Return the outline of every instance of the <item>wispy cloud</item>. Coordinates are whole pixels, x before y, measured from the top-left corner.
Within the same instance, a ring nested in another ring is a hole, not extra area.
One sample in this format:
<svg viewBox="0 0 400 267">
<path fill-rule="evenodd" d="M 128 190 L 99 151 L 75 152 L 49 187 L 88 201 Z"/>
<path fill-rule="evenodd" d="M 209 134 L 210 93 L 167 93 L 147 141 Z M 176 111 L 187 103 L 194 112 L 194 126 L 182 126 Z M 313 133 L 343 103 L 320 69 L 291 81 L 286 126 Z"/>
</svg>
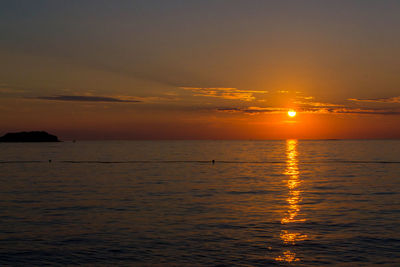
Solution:
<svg viewBox="0 0 400 267">
<path fill-rule="evenodd" d="M 264 113 L 280 113 L 287 112 L 288 109 L 284 108 L 266 107 L 246 107 L 242 108 L 234 107 L 227 107 L 225 108 L 217 108 L 217 111 L 224 112 L 239 112 L 252 115 Z"/>
<path fill-rule="evenodd" d="M 156 96 L 144 96 L 146 97 L 140 96 L 141 97 L 138 96 L 134 97 L 134 99 L 140 102 L 153 103 L 168 102 L 172 102 L 182 100 L 176 92 L 167 92 Z M 127 97 L 121 96 L 117 96 L 117 98 L 124 99 Z M 132 98 L 127 98 L 130 99 Z"/>
<path fill-rule="evenodd" d="M 396 97 L 383 98 L 367 99 L 361 99 L 353 98 L 347 99 L 351 101 L 364 102 L 369 102 L 386 103 L 400 103 L 400 96 L 396 96 Z"/>
<path fill-rule="evenodd" d="M 305 96 L 300 92 L 291 99 L 290 104 L 284 101 L 279 104 L 267 106 L 235 106 L 219 108 L 216 108 L 216 111 L 221 112 L 240 113 L 250 115 L 264 114 L 281 113 L 285 113 L 292 109 L 294 109 L 300 113 L 325 114 L 338 114 L 349 115 L 353 114 L 366 115 L 400 115 L 400 108 L 389 108 L 367 107 L 362 107 L 349 104 L 340 103 L 333 103 L 316 100 L 314 96 Z M 400 103 L 400 96 L 396 97 L 371 99 L 348 99 L 354 101 L 372 102 L 393 103 Z M 278 91 L 278 94 L 285 94 L 285 91 Z"/>
<path fill-rule="evenodd" d="M 398 109 L 379 109 L 361 108 L 363 109 L 357 108 L 344 107 L 342 108 L 322 109 L 315 110 L 311 110 L 310 112 L 319 113 L 324 113 L 345 114 L 351 114 L 370 115 L 400 115 L 400 110 Z"/>
<path fill-rule="evenodd" d="M 356 108 L 339 106 L 337 107 L 304 107 L 295 109 L 299 112 L 303 113 L 324 114 L 345 114 L 376 115 L 400 115 L 400 109 L 376 109 L 362 108 L 364 109 Z M 220 112 L 242 113 L 245 114 L 252 115 L 270 113 L 286 113 L 290 109 L 279 107 L 226 107 L 224 108 L 217 108 L 216 110 Z"/>
<path fill-rule="evenodd" d="M 55 101 L 64 101 L 85 102 L 109 102 L 128 103 L 132 103 L 143 102 L 139 100 L 129 99 L 125 99 L 113 97 L 101 96 L 96 96 L 76 95 L 58 95 L 56 96 L 48 96 L 34 97 L 34 99 L 44 100 Z"/>
<path fill-rule="evenodd" d="M 248 101 L 252 101 L 256 99 L 257 98 L 253 95 L 256 94 L 265 94 L 269 92 L 267 91 L 244 90 L 242 90 L 235 88 L 225 88 L 223 87 L 211 88 L 189 87 L 180 87 L 180 88 L 185 90 L 189 90 L 195 93 L 194 96 L 213 97 L 221 98 L 226 99 L 237 100 Z"/>
<path fill-rule="evenodd" d="M 337 107 L 341 107 L 344 106 L 340 104 L 328 103 L 324 102 L 310 101 L 297 100 L 293 102 L 297 106 L 304 109 L 312 107 L 319 108 L 326 108 Z M 308 98 L 311 99 L 313 98 Z"/>
</svg>

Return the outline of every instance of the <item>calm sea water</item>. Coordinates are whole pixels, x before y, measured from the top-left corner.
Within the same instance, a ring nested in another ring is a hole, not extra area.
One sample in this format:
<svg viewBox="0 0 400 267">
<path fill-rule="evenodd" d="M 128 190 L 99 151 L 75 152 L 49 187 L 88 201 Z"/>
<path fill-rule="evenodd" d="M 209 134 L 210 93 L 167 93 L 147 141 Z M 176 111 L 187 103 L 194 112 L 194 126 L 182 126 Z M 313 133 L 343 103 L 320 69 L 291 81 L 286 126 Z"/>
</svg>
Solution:
<svg viewBox="0 0 400 267">
<path fill-rule="evenodd" d="M 327 265 L 364 266 L 376 265 L 400 266 L 400 141 L 288 141 L 143 141 L 0 144 L 0 265 L 96 265 L 153 266 L 321 266 Z"/>
</svg>

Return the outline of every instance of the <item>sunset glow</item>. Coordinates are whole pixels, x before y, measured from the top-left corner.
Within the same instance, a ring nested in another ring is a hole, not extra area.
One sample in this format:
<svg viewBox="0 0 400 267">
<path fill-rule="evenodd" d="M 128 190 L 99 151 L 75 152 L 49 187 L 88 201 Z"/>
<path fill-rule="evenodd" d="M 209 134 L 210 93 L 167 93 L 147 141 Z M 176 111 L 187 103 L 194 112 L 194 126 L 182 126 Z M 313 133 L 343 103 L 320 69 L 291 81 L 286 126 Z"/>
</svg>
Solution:
<svg viewBox="0 0 400 267">
<path fill-rule="evenodd" d="M 294 117 L 296 116 L 296 111 L 292 110 L 289 110 L 288 112 L 288 116 L 293 118 Z"/>
<path fill-rule="evenodd" d="M 400 0 L 307 1 L 239 0 L 113 0 L 56 1 L 52 0 L 0 0 L 0 186 L 2 254 L 0 266 L 40 265 L 175 266 L 373 266 L 384 264 L 400 266 L 398 231 L 399 227 L 400 117 Z"/>
<path fill-rule="evenodd" d="M 399 4 L 366 20 L 361 16 L 380 9 L 348 2 L 341 4 L 349 13 L 337 12 L 340 4 L 333 1 L 326 5 L 310 3 L 305 4 L 293 3 L 289 11 L 281 1 L 247 1 L 230 5 L 228 13 L 219 1 L 187 1 L 183 4 L 173 0 L 158 3 L 151 1 L 139 4 L 135 1 L 95 4 L 89 1 L 76 6 L 68 3 L 54 4 L 50 1 L 42 6 L 32 2 L 29 8 L 31 16 L 27 20 L 23 6 L 12 0 L 1 7 L 1 33 L 6 39 L 0 48 L 2 63 L 0 67 L 0 133 L 33 129 L 43 129 L 57 134 L 63 140 L 124 139 L 279 139 L 294 138 L 303 139 L 352 138 L 400 138 L 400 78 L 398 74 L 398 46 L 400 38 L 385 27 L 385 21 L 395 29 L 400 28 Z M 285 15 L 289 20 L 283 24 L 282 13 L 285 9 Z M 379 43 L 364 41 L 379 39 Z M 349 22 L 354 28 L 344 27 Z"/>
</svg>

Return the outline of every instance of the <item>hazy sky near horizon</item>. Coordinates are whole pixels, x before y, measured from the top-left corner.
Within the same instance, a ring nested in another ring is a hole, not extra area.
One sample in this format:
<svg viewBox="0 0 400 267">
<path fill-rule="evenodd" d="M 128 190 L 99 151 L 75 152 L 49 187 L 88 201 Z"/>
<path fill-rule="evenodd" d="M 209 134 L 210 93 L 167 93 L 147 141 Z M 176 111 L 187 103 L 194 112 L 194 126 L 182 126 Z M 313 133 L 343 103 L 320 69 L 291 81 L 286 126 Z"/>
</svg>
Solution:
<svg viewBox="0 0 400 267">
<path fill-rule="evenodd" d="M 0 0 L 0 122 L 0 132 L 40 129 L 47 130 L 67 139 L 204 139 L 359 138 L 400 138 L 400 1 L 264 1 L 258 0 L 172 1 L 6 1 Z M 291 120 L 286 114 L 288 109 L 295 109 L 299 114 Z"/>
</svg>

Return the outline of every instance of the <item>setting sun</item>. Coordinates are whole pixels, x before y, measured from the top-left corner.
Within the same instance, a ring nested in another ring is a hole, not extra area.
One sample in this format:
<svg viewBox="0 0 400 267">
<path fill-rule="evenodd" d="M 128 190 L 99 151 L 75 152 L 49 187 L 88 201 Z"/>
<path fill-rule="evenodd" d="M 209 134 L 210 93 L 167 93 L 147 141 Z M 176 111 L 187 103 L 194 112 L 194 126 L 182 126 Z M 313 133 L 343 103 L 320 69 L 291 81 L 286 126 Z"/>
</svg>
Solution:
<svg viewBox="0 0 400 267">
<path fill-rule="evenodd" d="M 295 117 L 296 115 L 296 111 L 292 110 L 289 110 L 288 112 L 288 116 L 291 117 Z"/>
</svg>

